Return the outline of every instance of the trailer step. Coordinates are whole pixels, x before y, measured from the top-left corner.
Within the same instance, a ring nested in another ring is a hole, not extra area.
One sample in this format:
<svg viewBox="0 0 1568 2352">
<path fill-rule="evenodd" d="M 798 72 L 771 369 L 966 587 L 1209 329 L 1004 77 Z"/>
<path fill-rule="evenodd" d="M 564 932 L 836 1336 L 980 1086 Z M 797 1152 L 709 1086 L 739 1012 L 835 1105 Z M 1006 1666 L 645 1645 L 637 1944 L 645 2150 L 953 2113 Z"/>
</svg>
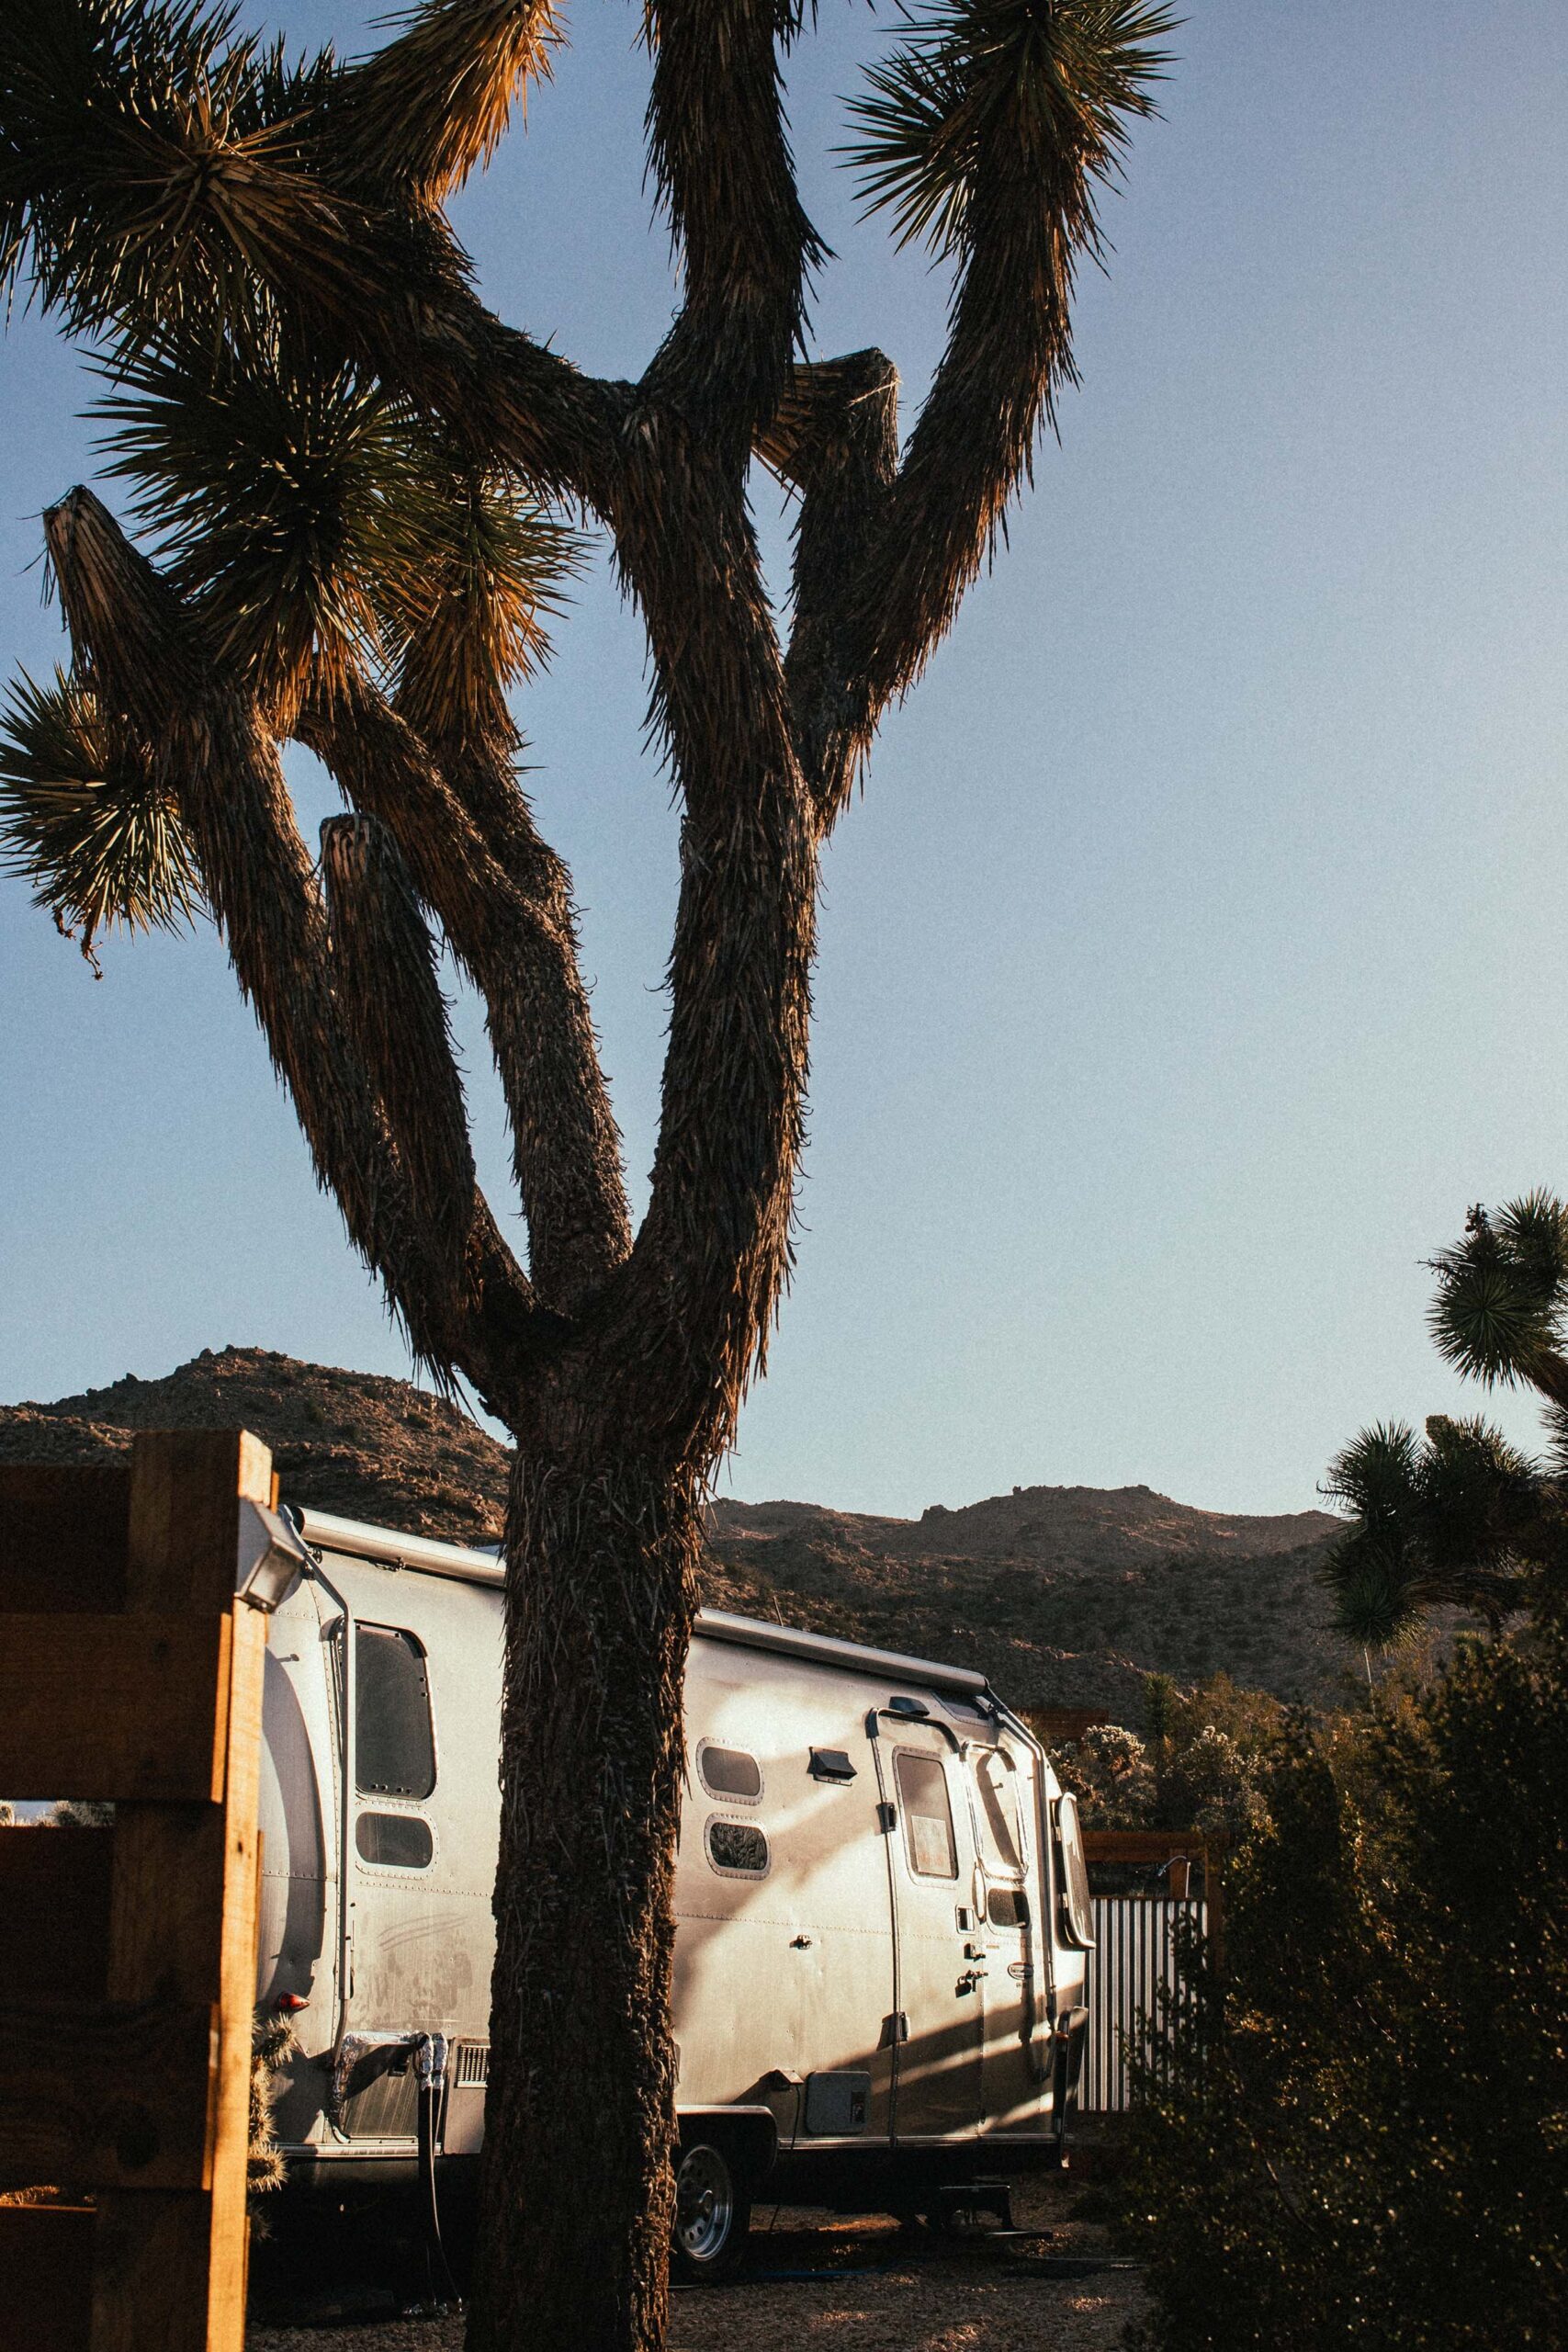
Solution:
<svg viewBox="0 0 1568 2352">
<path fill-rule="evenodd" d="M 964 2184 L 946 2184 L 937 2190 L 932 2218 L 947 2228 L 956 2227 L 961 2215 L 973 2222 L 985 2213 L 994 2216 L 999 2231 L 1012 2231 L 1011 2183 L 999 2179 L 984 2179 Z"/>
</svg>

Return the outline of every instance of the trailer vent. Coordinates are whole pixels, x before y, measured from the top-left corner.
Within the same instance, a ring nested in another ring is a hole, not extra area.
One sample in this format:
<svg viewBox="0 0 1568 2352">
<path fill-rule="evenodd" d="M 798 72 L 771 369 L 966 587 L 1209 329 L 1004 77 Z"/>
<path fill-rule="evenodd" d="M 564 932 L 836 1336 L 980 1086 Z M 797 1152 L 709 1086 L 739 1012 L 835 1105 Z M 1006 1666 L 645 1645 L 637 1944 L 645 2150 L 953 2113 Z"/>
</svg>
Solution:
<svg viewBox="0 0 1568 2352">
<path fill-rule="evenodd" d="M 488 2080 L 489 2044 L 462 2042 L 457 2045 L 453 2086 L 458 2088 L 484 2086 Z"/>
</svg>

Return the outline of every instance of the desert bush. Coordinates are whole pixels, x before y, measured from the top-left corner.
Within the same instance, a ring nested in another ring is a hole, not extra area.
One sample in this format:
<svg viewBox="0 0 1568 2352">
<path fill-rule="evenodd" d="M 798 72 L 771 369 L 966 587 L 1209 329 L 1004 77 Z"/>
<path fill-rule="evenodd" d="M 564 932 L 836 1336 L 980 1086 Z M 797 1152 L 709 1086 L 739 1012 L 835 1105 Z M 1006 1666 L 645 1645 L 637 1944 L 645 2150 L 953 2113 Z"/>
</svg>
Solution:
<svg viewBox="0 0 1568 2352">
<path fill-rule="evenodd" d="M 1151 1815 L 1154 1797 L 1154 1772 L 1145 1742 L 1134 1732 L 1118 1724 L 1092 1724 L 1078 1739 L 1053 1745 L 1052 1761 L 1064 1786 L 1077 1795 L 1084 1826 L 1093 1828 L 1130 1828 L 1143 1826 Z"/>
<path fill-rule="evenodd" d="M 1148 1739 L 1115 1724 L 1092 1725 L 1079 1739 L 1054 1746 L 1051 1758 L 1064 1784 L 1077 1796 L 1084 1824 L 1090 1828 L 1166 1827 L 1236 1837 L 1255 1828 L 1265 1816 L 1260 1786 L 1290 1712 L 1267 1693 L 1240 1688 L 1223 1672 L 1185 1693 L 1167 1676 L 1150 1675 L 1145 1686 Z"/>
<path fill-rule="evenodd" d="M 1425 1690 L 1396 1689 L 1355 1733 L 1341 1724 L 1328 1739 L 1298 1725 L 1281 1735 L 1262 1792 L 1266 1813 L 1236 1854 L 1228 1886 L 1227 1978 L 1221 1984 L 1197 1943 L 1185 1953 L 1185 1982 L 1135 2067 L 1127 2211 L 1149 2260 L 1155 2311 L 1142 2341 L 1161 2352 L 1336 2352 L 1345 2346 L 1404 2352 L 1511 2352 L 1568 2342 L 1568 1634 L 1551 1608 L 1520 1638 L 1465 1645 Z"/>
</svg>

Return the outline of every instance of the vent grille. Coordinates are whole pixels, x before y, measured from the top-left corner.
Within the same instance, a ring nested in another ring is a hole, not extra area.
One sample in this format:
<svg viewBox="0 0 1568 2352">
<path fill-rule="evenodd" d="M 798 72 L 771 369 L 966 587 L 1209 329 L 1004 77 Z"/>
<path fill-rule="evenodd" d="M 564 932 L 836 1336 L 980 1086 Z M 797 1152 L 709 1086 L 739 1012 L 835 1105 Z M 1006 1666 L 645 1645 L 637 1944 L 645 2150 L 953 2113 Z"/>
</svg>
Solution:
<svg viewBox="0 0 1568 2352">
<path fill-rule="evenodd" d="M 457 2045 L 454 2080 L 456 2087 L 484 2086 L 488 2082 L 489 2044 L 463 2042 Z"/>
</svg>

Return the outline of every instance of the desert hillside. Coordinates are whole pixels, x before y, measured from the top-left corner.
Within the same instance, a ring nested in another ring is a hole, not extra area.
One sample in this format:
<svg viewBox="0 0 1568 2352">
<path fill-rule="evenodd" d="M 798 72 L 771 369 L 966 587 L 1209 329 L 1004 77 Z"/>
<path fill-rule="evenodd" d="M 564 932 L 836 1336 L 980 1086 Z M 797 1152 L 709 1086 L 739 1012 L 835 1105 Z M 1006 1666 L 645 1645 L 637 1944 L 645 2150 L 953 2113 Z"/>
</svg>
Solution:
<svg viewBox="0 0 1568 2352">
<path fill-rule="evenodd" d="M 1142 1674 L 1156 1668 L 1188 1683 L 1220 1669 L 1291 1700 L 1332 1697 L 1350 1664 L 1330 1632 L 1314 1570 L 1340 1523 L 1322 1511 L 1264 1518 L 1193 1509 L 1138 1487 L 1118 1489 L 1032 1487 L 951 1510 L 933 1504 L 917 1521 L 850 1513 L 813 1503 L 714 1504 L 706 1597 L 715 1604 L 983 1667 L 1015 1705 L 1096 1706 L 1135 1722 Z M 0 1460 L 90 1461 L 127 1446 L 136 1428 L 247 1425 L 272 1445 L 285 1498 L 460 1542 L 493 1542 L 500 1533 L 507 1477 L 507 1451 L 455 1408 L 407 1383 L 297 1362 L 262 1350 L 230 1348 L 204 1353 L 161 1380 L 126 1379 L 76 1396 L 0 1408 Z"/>
</svg>

